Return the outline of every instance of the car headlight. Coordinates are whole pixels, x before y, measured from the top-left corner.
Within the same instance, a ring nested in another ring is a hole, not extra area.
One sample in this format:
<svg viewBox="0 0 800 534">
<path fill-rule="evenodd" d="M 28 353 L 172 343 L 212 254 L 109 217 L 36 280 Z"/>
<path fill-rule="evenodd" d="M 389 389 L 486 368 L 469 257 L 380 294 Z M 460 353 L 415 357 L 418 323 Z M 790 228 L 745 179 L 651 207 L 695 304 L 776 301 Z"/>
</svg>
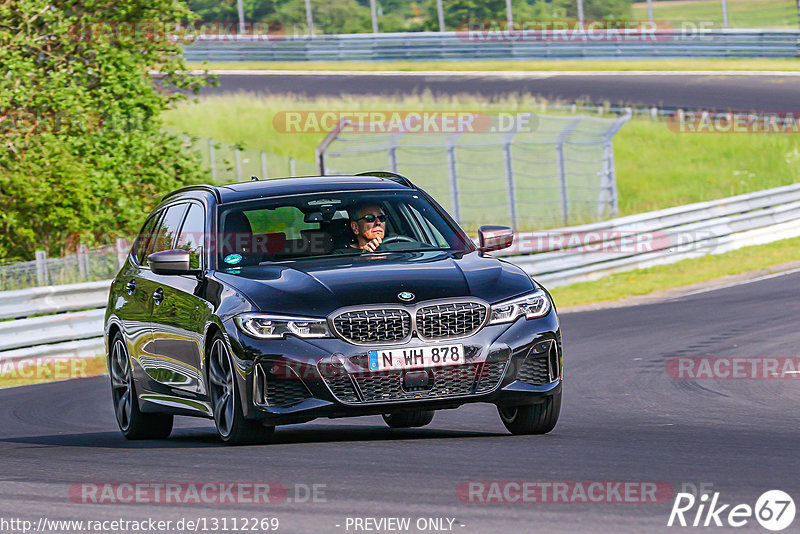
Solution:
<svg viewBox="0 0 800 534">
<path fill-rule="evenodd" d="M 531 319 L 542 317 L 549 313 L 551 306 L 550 300 L 544 292 L 540 289 L 531 293 L 502 302 L 491 306 L 491 312 L 489 324 L 496 324 L 512 322 L 521 316 Z"/>
<path fill-rule="evenodd" d="M 277 339 L 284 338 L 288 333 L 303 338 L 320 338 L 331 337 L 326 319 L 277 315 L 257 313 L 245 313 L 235 317 L 234 320 L 240 330 L 253 337 L 263 339 Z"/>
</svg>

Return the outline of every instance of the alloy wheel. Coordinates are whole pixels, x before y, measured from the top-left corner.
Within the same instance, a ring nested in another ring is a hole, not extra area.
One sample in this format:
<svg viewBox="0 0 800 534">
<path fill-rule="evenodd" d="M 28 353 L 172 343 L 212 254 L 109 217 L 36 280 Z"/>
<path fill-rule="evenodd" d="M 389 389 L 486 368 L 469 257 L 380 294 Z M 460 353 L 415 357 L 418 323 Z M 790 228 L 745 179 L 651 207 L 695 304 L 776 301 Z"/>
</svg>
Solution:
<svg viewBox="0 0 800 534">
<path fill-rule="evenodd" d="M 128 430 L 131 424 L 133 395 L 132 379 L 130 363 L 124 343 L 121 339 L 117 338 L 113 344 L 110 361 L 110 374 L 115 412 L 120 428 L 124 431 Z"/>
<path fill-rule="evenodd" d="M 210 389 L 214 418 L 221 435 L 228 436 L 231 432 L 233 426 L 235 397 L 233 372 L 230 359 L 222 339 L 216 339 L 212 346 L 209 368 L 209 375 Z"/>
</svg>

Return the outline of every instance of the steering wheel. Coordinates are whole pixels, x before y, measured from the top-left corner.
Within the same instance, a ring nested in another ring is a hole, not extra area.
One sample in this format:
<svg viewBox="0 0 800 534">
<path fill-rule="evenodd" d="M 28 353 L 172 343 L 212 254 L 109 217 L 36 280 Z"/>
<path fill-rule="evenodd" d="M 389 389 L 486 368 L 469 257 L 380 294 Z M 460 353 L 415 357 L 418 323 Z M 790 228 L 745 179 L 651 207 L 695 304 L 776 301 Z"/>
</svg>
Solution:
<svg viewBox="0 0 800 534">
<path fill-rule="evenodd" d="M 404 235 L 397 234 L 387 237 L 381 241 L 381 245 L 377 248 L 379 248 L 388 243 L 401 242 L 409 242 L 413 243 L 417 240 Z"/>
</svg>

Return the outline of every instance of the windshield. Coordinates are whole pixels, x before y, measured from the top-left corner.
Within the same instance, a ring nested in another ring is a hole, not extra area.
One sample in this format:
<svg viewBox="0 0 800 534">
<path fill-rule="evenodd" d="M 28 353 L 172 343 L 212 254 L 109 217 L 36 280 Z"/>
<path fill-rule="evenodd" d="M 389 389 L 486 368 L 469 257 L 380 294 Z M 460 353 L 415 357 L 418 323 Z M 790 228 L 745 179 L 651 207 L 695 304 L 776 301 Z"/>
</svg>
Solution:
<svg viewBox="0 0 800 534">
<path fill-rule="evenodd" d="M 473 248 L 462 236 L 461 232 L 449 224 L 431 203 L 418 192 L 397 192 L 330 193 L 255 200 L 228 207 L 221 206 L 219 217 L 220 268 L 308 258 L 376 253 L 436 250 L 467 251 Z"/>
</svg>

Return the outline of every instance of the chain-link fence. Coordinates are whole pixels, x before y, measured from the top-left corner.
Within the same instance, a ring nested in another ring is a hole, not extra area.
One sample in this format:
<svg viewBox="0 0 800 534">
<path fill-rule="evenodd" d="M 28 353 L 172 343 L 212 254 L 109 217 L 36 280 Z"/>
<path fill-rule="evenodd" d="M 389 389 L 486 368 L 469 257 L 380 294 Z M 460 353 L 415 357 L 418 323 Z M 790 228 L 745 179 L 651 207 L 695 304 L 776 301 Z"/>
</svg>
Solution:
<svg viewBox="0 0 800 534">
<path fill-rule="evenodd" d="M 520 115 L 483 117 L 481 132 L 425 133 L 363 133 L 376 128 L 362 126 L 358 128 L 345 119 L 317 150 L 318 170 L 323 174 L 347 174 L 371 170 L 389 170 L 406 175 L 438 200 L 468 232 L 474 233 L 483 224 L 506 224 L 518 231 L 589 222 L 617 216 L 618 209 L 612 138 L 631 116 L 627 114 L 615 120 L 582 116 L 561 116 L 526 113 Z"/>
<path fill-rule="evenodd" d="M 0 264 L 0 291 L 20 289 L 50 285 L 57 285 L 106 280 L 114 277 L 124 262 L 130 247 L 129 243 L 124 239 L 118 239 L 116 244 L 90 249 L 84 245 L 79 246 L 76 253 L 59 258 L 47 258 L 44 251 L 36 251 L 36 260 L 30 261 Z"/>
<path fill-rule="evenodd" d="M 316 174 L 316 168 L 313 163 L 292 158 L 224 143 L 208 138 L 195 138 L 185 135 L 184 140 L 187 149 L 193 150 L 200 154 L 205 164 L 210 170 L 211 183 L 218 184 L 246 181 L 252 176 L 256 176 L 262 179 L 290 176 L 300 176 Z"/>
</svg>

